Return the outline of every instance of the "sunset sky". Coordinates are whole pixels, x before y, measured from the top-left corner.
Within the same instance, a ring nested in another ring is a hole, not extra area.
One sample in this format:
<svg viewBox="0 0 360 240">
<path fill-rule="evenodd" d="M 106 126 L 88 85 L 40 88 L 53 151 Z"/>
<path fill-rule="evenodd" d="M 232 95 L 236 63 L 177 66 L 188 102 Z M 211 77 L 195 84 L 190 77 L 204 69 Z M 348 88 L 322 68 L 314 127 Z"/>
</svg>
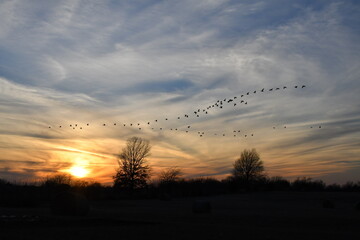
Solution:
<svg viewBox="0 0 360 240">
<path fill-rule="evenodd" d="M 268 176 L 284 176 L 291 180 L 300 177 L 310 177 L 328 182 L 360 181 L 360 1 L 290 1 L 282 0 L 250 1 L 203 0 L 191 1 L 90 1 L 0 0 L 0 178 L 19 181 L 35 179 L 59 172 L 68 172 L 73 168 L 86 170 L 85 176 L 110 185 L 117 166 L 116 158 L 128 138 L 136 136 L 148 139 L 153 147 L 148 161 L 154 176 L 164 168 L 176 166 L 182 169 L 185 177 L 215 177 L 221 180 L 230 174 L 233 163 L 244 149 L 255 148 L 261 156 Z"/>
</svg>

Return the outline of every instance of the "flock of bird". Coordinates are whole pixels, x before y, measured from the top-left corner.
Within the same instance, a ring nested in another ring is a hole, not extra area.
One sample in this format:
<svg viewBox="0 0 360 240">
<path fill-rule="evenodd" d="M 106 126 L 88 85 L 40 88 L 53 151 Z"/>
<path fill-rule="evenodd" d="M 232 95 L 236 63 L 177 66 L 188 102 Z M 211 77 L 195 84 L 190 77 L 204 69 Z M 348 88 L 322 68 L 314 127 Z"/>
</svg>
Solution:
<svg viewBox="0 0 360 240">
<path fill-rule="evenodd" d="M 241 104 L 248 105 L 248 100 L 245 98 L 251 94 L 263 93 L 266 91 L 270 92 L 275 91 L 283 90 L 287 89 L 287 85 L 282 87 L 279 87 L 267 89 L 263 88 L 259 90 L 250 91 L 240 95 L 228 98 L 220 99 L 213 103 L 203 108 L 199 108 L 194 110 L 192 114 L 184 114 L 177 116 L 175 120 L 195 118 L 203 117 L 207 115 L 214 109 L 222 109 L 226 104 L 235 107 Z M 164 126 L 160 126 L 162 121 L 170 121 L 170 118 L 166 117 L 162 117 L 164 118 L 155 119 L 151 121 L 145 121 L 134 123 L 114 123 L 110 124 L 102 123 L 102 126 L 105 127 L 110 125 L 115 126 L 129 127 L 136 128 L 139 130 L 142 130 L 146 127 L 152 130 L 165 131 L 165 130 L 172 131 L 181 131 L 186 133 L 193 132 L 191 124 L 184 127 L 172 128 L 165 128 Z M 247 137 L 253 137 L 255 133 L 244 133 L 240 130 L 233 130 L 231 133 L 227 132 L 216 133 L 212 133 L 212 135 L 219 136 Z M 76 124 L 78 123 L 66 125 L 50 126 L 47 128 L 58 128 L 62 129 L 68 127 L 81 130 L 85 128 L 90 126 L 90 123 L 82 124 Z M 209 134 L 202 131 L 197 131 L 197 136 L 202 137 Z M 305 85 L 299 86 L 297 85 L 293 87 L 296 89 L 302 89 L 306 87 Z M 316 127 L 321 128 L 321 125 Z M 282 127 L 286 129 L 286 126 Z M 313 129 L 313 126 L 309 127 Z M 273 129 L 277 129 L 274 126 Z"/>
</svg>

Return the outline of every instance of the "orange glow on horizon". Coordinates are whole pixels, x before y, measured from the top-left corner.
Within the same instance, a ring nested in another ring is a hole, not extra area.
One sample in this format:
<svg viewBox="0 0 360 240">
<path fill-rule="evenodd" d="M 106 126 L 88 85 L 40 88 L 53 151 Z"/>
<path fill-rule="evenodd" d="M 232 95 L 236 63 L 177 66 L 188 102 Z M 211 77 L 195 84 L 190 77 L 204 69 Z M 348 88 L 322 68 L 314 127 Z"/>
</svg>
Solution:
<svg viewBox="0 0 360 240">
<path fill-rule="evenodd" d="M 83 167 L 81 166 L 74 166 L 67 170 L 67 172 L 68 172 L 72 175 L 78 178 L 82 178 L 87 176 L 89 173 L 89 171 Z"/>
</svg>

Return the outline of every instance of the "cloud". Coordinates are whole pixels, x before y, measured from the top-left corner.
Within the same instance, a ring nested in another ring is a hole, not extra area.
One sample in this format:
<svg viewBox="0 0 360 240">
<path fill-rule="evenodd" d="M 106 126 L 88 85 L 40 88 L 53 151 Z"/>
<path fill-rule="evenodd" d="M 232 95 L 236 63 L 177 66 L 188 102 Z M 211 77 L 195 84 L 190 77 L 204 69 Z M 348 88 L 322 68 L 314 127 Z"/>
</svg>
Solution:
<svg viewBox="0 0 360 240">
<path fill-rule="evenodd" d="M 151 159 L 153 164 L 160 167 L 176 164 L 188 167 L 189 175 L 204 174 L 206 169 L 210 174 L 222 176 L 231 168 L 231 163 L 243 148 L 257 148 L 263 152 L 269 167 L 277 165 L 273 172 L 286 174 L 292 171 L 291 176 L 306 174 L 317 175 L 321 172 L 344 171 L 352 167 L 358 153 L 356 147 L 359 118 L 360 87 L 358 83 L 359 71 L 359 33 L 357 29 L 359 4 L 353 1 L 343 2 L 336 1 L 320 2 L 305 1 L 293 3 L 275 1 L 185 1 L 177 2 L 149 1 L 145 3 L 131 2 L 62 1 L 37 4 L 24 1 L 5 1 L 1 3 L 0 12 L 4 19 L 0 24 L 0 116 L 2 120 L 0 131 L 2 139 L 0 147 L 16 160 L 23 156 L 14 154 L 11 149 L 36 149 L 53 161 L 55 156 L 67 163 L 78 157 L 89 158 L 92 163 L 103 163 L 104 167 L 97 177 L 104 179 L 113 169 L 105 169 L 112 160 L 95 155 L 106 153 L 113 156 L 128 137 L 138 135 L 151 140 L 155 152 Z M 238 96 L 251 92 L 245 99 L 249 104 L 225 105 L 222 109 L 214 108 L 197 118 L 192 112 L 210 106 L 220 99 Z M 54 153 L 54 149 L 71 149 L 76 150 L 65 153 Z M 233 129 L 241 129 L 241 134 L 231 138 Z M 284 164 L 287 157 L 297 159 L 289 165 Z M 303 167 L 312 159 L 320 164 Z M 284 86 L 289 88 L 270 92 L 269 89 Z M 129 127 L 130 123 L 140 123 L 142 128 Z M 295 90 L 294 85 L 303 85 L 307 88 Z M 343 164 L 334 160 L 345 155 Z M 320 170 L 327 161 L 330 169 Z M 308 127 L 322 125 L 321 131 Z M 216 134 L 226 133 L 226 137 L 220 139 Z M 202 139 L 197 134 L 198 130 L 205 133 Z M 244 134 L 253 134 L 255 138 L 245 138 Z M 188 135 L 185 131 L 188 125 L 192 126 Z M 31 144 L 31 139 L 40 145 Z"/>
</svg>

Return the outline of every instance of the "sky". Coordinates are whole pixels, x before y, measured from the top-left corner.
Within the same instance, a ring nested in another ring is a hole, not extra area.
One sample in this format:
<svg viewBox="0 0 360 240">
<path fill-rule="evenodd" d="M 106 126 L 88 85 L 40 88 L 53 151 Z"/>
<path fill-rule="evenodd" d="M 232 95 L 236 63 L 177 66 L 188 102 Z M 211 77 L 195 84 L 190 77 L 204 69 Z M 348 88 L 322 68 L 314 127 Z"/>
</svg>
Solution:
<svg viewBox="0 0 360 240">
<path fill-rule="evenodd" d="M 224 178 L 230 175 L 234 162 L 243 150 L 255 148 L 263 161 L 268 176 L 283 176 L 290 180 L 302 177 L 321 179 L 328 183 L 341 183 L 360 180 L 360 3 L 356 1 L 308 0 L 293 1 L 279 0 L 253 1 L 204 0 L 164 1 L 90 1 L 0 0 L 0 178 L 16 181 L 26 181 L 80 168 L 87 170 L 87 177 L 109 185 L 117 167 L 117 156 L 125 145 L 127 139 L 136 136 L 149 140 L 152 147 L 151 154 L 147 161 L 152 169 L 152 176 L 169 167 L 179 167 L 187 178 L 202 177 Z"/>
</svg>

